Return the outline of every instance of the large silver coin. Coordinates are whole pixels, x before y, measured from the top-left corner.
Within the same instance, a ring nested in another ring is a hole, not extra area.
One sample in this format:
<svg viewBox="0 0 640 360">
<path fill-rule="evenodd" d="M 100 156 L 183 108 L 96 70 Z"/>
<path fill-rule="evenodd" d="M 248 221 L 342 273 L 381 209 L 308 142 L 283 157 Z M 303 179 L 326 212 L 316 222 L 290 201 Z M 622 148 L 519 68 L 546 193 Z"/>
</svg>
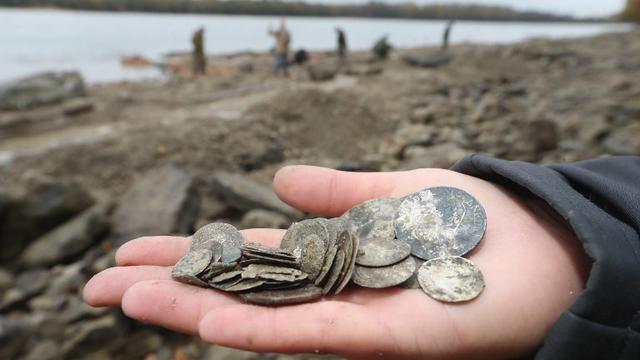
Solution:
<svg viewBox="0 0 640 360">
<path fill-rule="evenodd" d="M 435 187 L 423 190 L 405 197 L 398 208 L 395 225 L 396 238 L 410 244 L 412 254 L 425 260 L 446 256 L 461 256 L 466 254 L 476 246 L 482 238 L 486 229 L 486 218 L 485 211 L 475 198 L 463 190 L 450 187 Z"/>
<path fill-rule="evenodd" d="M 355 263 L 362 266 L 376 267 L 380 267 L 392 265 L 406 259 L 411 254 L 411 247 L 405 242 L 393 239 L 377 238 L 366 238 L 360 240 L 359 247 L 359 252 Z"/>
<path fill-rule="evenodd" d="M 296 304 L 316 300 L 322 296 L 322 289 L 313 285 L 307 285 L 307 286 L 291 289 L 262 291 L 245 293 L 239 296 L 248 303 L 271 306 Z"/>
<path fill-rule="evenodd" d="M 482 292 L 485 286 L 484 280 L 481 271 L 469 260 L 459 257 L 445 257 L 430 260 L 424 263 L 419 270 L 418 275 L 418 280 L 424 292 L 436 300 L 448 302 L 460 302 L 472 300 Z"/>
<path fill-rule="evenodd" d="M 283 238 L 281 245 L 282 249 L 289 251 L 295 255 L 300 264 L 300 269 L 309 275 L 309 279 L 313 281 L 318 275 L 323 267 L 325 254 L 328 249 L 325 248 L 329 234 L 324 219 L 308 219 L 294 224 L 288 229 Z"/>
<path fill-rule="evenodd" d="M 244 240 L 241 234 L 233 225 L 225 223 L 212 223 L 202 227 L 192 236 L 191 249 L 204 248 L 210 247 L 212 242 L 217 242 L 223 245 L 223 253 L 220 261 L 226 263 L 234 262 L 240 258 L 241 254 L 240 248 L 243 244 Z"/>
<path fill-rule="evenodd" d="M 415 270 L 416 266 L 415 262 L 412 257 L 407 257 L 405 260 L 393 265 L 385 267 L 373 267 L 355 266 L 352 279 L 354 283 L 363 287 L 372 288 L 386 288 L 396 286 L 403 283 L 412 276 Z"/>
<path fill-rule="evenodd" d="M 377 238 L 394 239 L 395 230 L 394 225 L 396 212 L 399 200 L 391 198 L 380 198 L 369 200 L 354 207 L 347 211 L 343 216 L 348 222 L 352 231 L 361 239 L 373 237 Z"/>
<path fill-rule="evenodd" d="M 206 286 L 206 283 L 197 277 L 204 272 L 212 261 L 213 253 L 210 249 L 197 249 L 188 253 L 179 260 L 172 269 L 171 275 L 173 279 L 186 283 L 202 286 Z"/>
</svg>

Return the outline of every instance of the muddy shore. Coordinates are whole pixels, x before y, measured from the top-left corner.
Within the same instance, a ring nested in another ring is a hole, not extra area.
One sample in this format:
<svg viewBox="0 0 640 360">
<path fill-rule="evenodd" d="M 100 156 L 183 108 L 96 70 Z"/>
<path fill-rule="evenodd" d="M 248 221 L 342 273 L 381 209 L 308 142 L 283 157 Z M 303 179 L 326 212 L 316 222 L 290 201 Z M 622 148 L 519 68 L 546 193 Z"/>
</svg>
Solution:
<svg viewBox="0 0 640 360">
<path fill-rule="evenodd" d="M 428 167 L 447 167 L 469 153 L 484 153 L 501 158 L 546 163 L 576 161 L 615 154 L 640 154 L 640 30 L 581 39 L 561 40 L 538 39 L 512 45 L 461 45 L 450 48 L 451 59 L 427 68 L 410 65 L 404 59 L 436 60 L 440 49 L 395 50 L 387 61 L 372 61 L 366 53 L 353 54 L 346 65 L 338 66 L 330 54 L 312 54 L 310 64 L 293 67 L 290 79 L 272 77 L 267 53 L 211 59 L 210 75 L 196 79 L 180 76 L 154 81 L 92 85 L 85 94 L 51 105 L 23 110 L 0 111 L 0 235 L 5 245 L 10 237 L 20 243 L 0 249 L 0 345 L 0 358 L 53 359 L 74 357 L 172 359 L 287 359 L 316 358 L 243 353 L 205 345 L 193 339 L 125 319 L 118 310 L 96 310 L 80 305 L 80 291 L 89 276 L 113 263 L 113 249 L 126 238 L 137 236 L 140 228 L 156 233 L 188 233 L 201 224 L 221 219 L 242 227 L 259 226 L 285 227 L 301 215 L 257 191 L 268 192 L 271 177 L 284 164 L 313 164 L 355 171 L 388 171 Z M 186 203 L 167 215 L 169 227 L 147 227 L 154 211 L 130 204 L 126 200 L 145 195 L 169 204 Z M 251 184 L 231 197 L 223 197 L 225 176 L 237 176 Z M 88 236 L 80 230 L 89 219 L 100 222 L 102 229 Z M 171 183 L 149 181 L 159 170 Z M 18 223 L 35 230 L 26 235 Z M 122 335 L 135 340 L 136 345 L 118 338 Z"/>
</svg>

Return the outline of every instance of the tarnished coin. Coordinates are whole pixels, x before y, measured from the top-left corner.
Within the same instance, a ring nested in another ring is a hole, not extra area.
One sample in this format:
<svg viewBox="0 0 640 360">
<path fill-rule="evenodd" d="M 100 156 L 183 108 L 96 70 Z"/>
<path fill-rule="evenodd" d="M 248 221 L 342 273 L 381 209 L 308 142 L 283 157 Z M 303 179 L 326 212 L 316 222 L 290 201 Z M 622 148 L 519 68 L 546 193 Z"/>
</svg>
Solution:
<svg viewBox="0 0 640 360">
<path fill-rule="evenodd" d="M 241 294 L 240 297 L 246 302 L 254 304 L 270 306 L 296 304 L 316 300 L 322 296 L 321 288 L 320 288 L 310 284 L 309 285 L 293 289 L 275 290 L 260 291 Z"/>
<path fill-rule="evenodd" d="M 239 282 L 233 285 L 224 288 L 223 291 L 234 292 L 238 292 L 245 291 L 257 288 L 263 285 L 267 281 L 259 279 L 244 279 Z"/>
<path fill-rule="evenodd" d="M 213 253 L 210 249 L 197 249 L 188 253 L 178 261 L 172 269 L 171 275 L 173 279 L 187 283 L 202 286 L 206 286 L 206 283 L 197 277 L 204 272 L 212 261 Z"/>
<path fill-rule="evenodd" d="M 352 231 L 361 239 L 373 237 L 378 238 L 393 239 L 395 234 L 395 219 L 398 203 L 398 199 L 388 198 L 371 199 L 352 208 L 342 216 L 348 220 L 348 222 Z"/>
<path fill-rule="evenodd" d="M 455 256 L 433 259 L 428 261 L 423 264 L 419 270 L 418 274 L 418 278 L 420 285 L 425 293 L 436 300 L 448 302 L 460 302 L 472 300 L 482 292 L 485 286 L 484 280 L 481 271 L 471 261 L 460 257 Z"/>
<path fill-rule="evenodd" d="M 351 279 L 355 266 L 356 260 L 357 254 L 358 256 L 359 238 L 354 234 L 350 234 L 352 245 L 349 262 L 345 273 L 336 288 L 334 292 L 337 295 L 344 289 Z"/>
<path fill-rule="evenodd" d="M 419 258 L 415 257 L 412 256 L 414 260 L 416 263 L 416 269 L 411 277 L 401 284 L 400 286 L 405 289 L 420 289 L 421 287 L 419 283 L 418 278 L 419 269 L 421 268 L 422 264 L 426 262 L 426 261 Z"/>
<path fill-rule="evenodd" d="M 366 238 L 360 240 L 359 249 L 360 250 L 356 259 L 356 264 L 363 266 L 376 267 L 388 266 L 400 262 L 409 256 L 411 252 L 411 247 L 405 242 L 393 239 L 379 238 Z"/>
<path fill-rule="evenodd" d="M 276 258 L 272 258 L 256 256 L 246 257 L 238 263 L 240 266 L 245 267 L 252 264 L 258 264 L 278 266 L 289 267 L 297 269 L 301 268 L 300 267 L 300 263 L 296 260 L 292 261 Z"/>
<path fill-rule="evenodd" d="M 284 236 L 281 244 L 281 248 L 292 252 L 296 257 L 300 264 L 300 269 L 309 275 L 309 279 L 313 281 L 320 272 L 324 263 L 324 258 L 326 251 L 325 246 L 329 234 L 323 220 L 313 219 L 309 219 L 294 224 L 288 229 Z"/>
<path fill-rule="evenodd" d="M 220 274 L 214 277 L 209 280 L 209 283 L 221 283 L 226 282 L 235 278 L 240 279 L 242 278 L 243 270 L 233 270 L 235 271 L 231 271 Z"/>
<path fill-rule="evenodd" d="M 237 265 L 236 263 L 229 263 L 211 262 L 205 271 L 198 276 L 199 279 L 206 282 L 210 281 L 213 278 L 223 273 L 229 272 L 235 270 Z"/>
<path fill-rule="evenodd" d="M 330 249 L 335 244 L 338 237 L 340 233 L 344 231 L 349 230 L 349 224 L 346 218 L 340 217 L 333 218 L 327 219 L 326 226 L 329 234 L 328 241 L 326 245 L 326 249 Z"/>
<path fill-rule="evenodd" d="M 345 254 L 343 250 L 339 249 L 336 254 L 325 283 L 322 288 L 322 294 L 325 295 L 329 293 L 336 283 L 339 277 L 345 261 Z"/>
<path fill-rule="evenodd" d="M 319 274 L 314 281 L 315 285 L 319 286 L 326 278 L 329 273 L 337 252 L 338 248 L 336 245 L 333 245 L 325 255 L 325 258 L 323 266 Z"/>
<path fill-rule="evenodd" d="M 396 237 L 410 245 L 412 254 L 425 260 L 446 256 L 461 256 L 467 253 L 479 243 L 483 236 L 486 229 L 486 216 L 484 210 L 477 200 L 463 190 L 450 187 L 435 187 L 426 189 L 405 197 L 398 208 L 395 224 Z"/>
<path fill-rule="evenodd" d="M 415 262 L 412 257 L 407 257 L 405 260 L 393 265 L 385 267 L 373 267 L 355 266 L 352 279 L 354 283 L 363 287 L 372 288 L 386 288 L 398 285 L 404 282 L 412 276 L 415 270 Z"/>
<path fill-rule="evenodd" d="M 241 255 L 240 248 L 244 242 L 244 240 L 241 234 L 233 225 L 225 223 L 212 223 L 202 227 L 192 236 L 191 249 L 206 248 L 210 246 L 212 242 L 217 242 L 223 245 L 223 252 L 220 261 L 227 263 L 233 262 L 239 259 Z"/>
<path fill-rule="evenodd" d="M 252 264 L 242 269 L 242 278 L 244 279 L 261 277 L 264 275 L 272 274 L 287 275 L 295 277 L 301 277 L 306 278 L 307 274 L 299 270 L 292 268 L 283 267 L 267 265 L 259 264 Z"/>
</svg>

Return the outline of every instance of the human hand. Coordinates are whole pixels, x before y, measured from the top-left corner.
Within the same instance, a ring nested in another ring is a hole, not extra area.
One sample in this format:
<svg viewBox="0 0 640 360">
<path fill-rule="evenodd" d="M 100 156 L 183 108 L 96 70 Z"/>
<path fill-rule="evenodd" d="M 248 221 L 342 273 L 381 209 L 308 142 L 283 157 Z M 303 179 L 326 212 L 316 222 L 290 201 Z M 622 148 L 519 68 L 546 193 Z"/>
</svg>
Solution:
<svg viewBox="0 0 640 360">
<path fill-rule="evenodd" d="M 540 345 L 544 336 L 561 313 L 571 305 L 583 288 L 588 267 L 584 252 L 570 230 L 528 207 L 518 198 L 495 184 L 447 170 L 429 169 L 390 173 L 350 173 L 308 166 L 296 166 L 283 168 L 275 176 L 274 189 L 284 201 L 306 212 L 336 217 L 353 206 L 371 198 L 400 197 L 427 187 L 440 186 L 458 187 L 472 194 L 484 206 L 487 216 L 487 229 L 483 240 L 469 256 L 483 273 L 487 288 L 477 299 L 466 303 L 446 304 L 433 300 L 420 290 L 348 288 L 340 294 L 317 302 L 276 308 L 244 304 L 234 295 L 183 284 L 172 280 L 170 274 L 171 266 L 189 250 L 189 239 L 176 237 L 145 237 L 128 242 L 120 248 L 116 256 L 118 266 L 101 272 L 89 281 L 84 290 L 85 301 L 94 306 L 121 306 L 125 314 L 136 319 L 200 337 L 210 343 L 260 352 L 325 352 L 360 358 L 394 358 L 447 359 L 506 358 L 527 353 Z M 280 230 L 253 229 L 242 232 L 246 240 L 276 247 L 285 231 Z"/>
</svg>

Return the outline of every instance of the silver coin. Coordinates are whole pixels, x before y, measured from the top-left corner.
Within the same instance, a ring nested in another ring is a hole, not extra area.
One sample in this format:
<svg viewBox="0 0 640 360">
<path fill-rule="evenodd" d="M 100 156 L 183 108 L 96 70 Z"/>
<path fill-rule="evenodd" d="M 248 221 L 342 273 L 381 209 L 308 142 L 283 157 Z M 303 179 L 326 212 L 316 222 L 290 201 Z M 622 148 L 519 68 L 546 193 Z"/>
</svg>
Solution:
<svg viewBox="0 0 640 360">
<path fill-rule="evenodd" d="M 395 234 L 395 217 L 398 204 L 398 200 L 391 198 L 381 198 L 369 200 L 354 207 L 347 211 L 343 216 L 348 222 L 352 232 L 356 234 L 361 239 L 365 239 L 371 237 L 389 239 L 393 239 Z"/>
<path fill-rule="evenodd" d="M 404 288 L 405 289 L 420 289 L 421 287 L 418 280 L 418 276 L 419 270 L 424 262 L 426 262 L 426 261 L 419 258 L 415 257 L 412 256 L 414 260 L 416 263 L 416 269 L 411 277 L 401 284 L 400 287 Z"/>
<path fill-rule="evenodd" d="M 447 302 L 460 302 L 472 300 L 478 296 L 483 290 L 485 286 L 484 280 L 481 271 L 469 260 L 457 256 L 453 257 L 446 257 L 429 260 L 420 267 L 418 274 L 418 280 L 424 292 L 431 297 L 437 300 Z"/>
<path fill-rule="evenodd" d="M 363 266 L 376 267 L 388 266 L 399 262 L 410 256 L 411 251 L 411 247 L 405 242 L 393 239 L 379 238 L 366 238 L 360 240 L 358 255 L 356 259 L 356 264 Z"/>
<path fill-rule="evenodd" d="M 239 282 L 230 286 L 220 289 L 229 292 L 238 292 L 245 291 L 257 288 L 265 284 L 265 280 L 257 279 L 244 279 Z"/>
<path fill-rule="evenodd" d="M 426 189 L 403 198 L 397 212 L 395 226 L 396 237 L 410 245 L 412 254 L 425 260 L 446 256 L 461 256 L 466 254 L 476 246 L 482 238 L 486 229 L 486 218 L 485 211 L 475 198 L 463 190 L 450 187 L 435 187 Z"/>
<path fill-rule="evenodd" d="M 213 253 L 210 249 L 197 249 L 188 253 L 179 260 L 172 269 L 171 275 L 173 279 L 186 283 L 204 286 L 207 284 L 197 277 L 204 272 L 212 261 Z"/>
<path fill-rule="evenodd" d="M 313 281 L 320 272 L 324 263 L 324 257 L 327 249 L 325 247 L 329 234 L 323 220 L 313 219 L 309 219 L 294 224 L 288 229 L 284 236 L 281 244 L 281 248 L 289 251 L 295 255 L 300 264 L 300 269 L 309 275 L 309 279 Z"/>
<path fill-rule="evenodd" d="M 373 267 L 355 266 L 352 279 L 354 283 L 363 287 L 372 288 L 386 288 L 400 285 L 412 276 L 416 267 L 415 262 L 412 257 L 407 257 L 405 260 L 393 265 L 385 267 Z"/>
<path fill-rule="evenodd" d="M 354 234 L 350 234 L 352 245 L 351 256 L 345 273 L 343 277 L 333 293 L 337 295 L 344 289 L 351 279 L 355 266 L 356 260 L 357 254 L 358 256 L 359 238 Z"/>
<path fill-rule="evenodd" d="M 228 263 L 212 262 L 207 268 L 204 272 L 197 276 L 199 279 L 205 282 L 209 281 L 216 276 L 220 275 L 220 274 L 232 271 L 236 269 L 237 264 L 233 263 Z"/>
<path fill-rule="evenodd" d="M 195 249 L 205 247 L 210 247 L 212 242 L 217 242 L 223 245 L 223 252 L 220 261 L 226 263 L 230 263 L 236 261 L 240 258 L 241 254 L 240 248 L 244 242 L 244 239 L 241 234 L 233 225 L 225 223 L 212 223 L 202 227 L 192 236 L 191 249 Z"/>
<path fill-rule="evenodd" d="M 345 255 L 344 250 L 340 249 L 337 252 L 330 270 L 325 283 L 322 288 L 322 294 L 325 295 L 329 293 L 336 283 L 343 267 L 345 260 Z"/>
<path fill-rule="evenodd" d="M 332 265 L 334 260 L 337 253 L 338 247 L 334 244 L 325 255 L 325 258 L 323 266 L 319 274 L 314 281 L 315 285 L 319 286 L 326 278 Z"/>
<path fill-rule="evenodd" d="M 222 283 L 238 278 L 236 279 L 241 279 L 242 277 L 243 271 L 241 270 L 233 270 L 235 271 L 231 271 L 220 274 L 214 277 L 209 280 L 209 283 Z"/>
<path fill-rule="evenodd" d="M 322 296 L 322 289 L 313 285 L 308 285 L 306 286 L 292 289 L 276 290 L 270 290 L 246 293 L 239 295 L 243 300 L 249 303 L 270 306 L 296 304 L 316 300 Z"/>
</svg>

